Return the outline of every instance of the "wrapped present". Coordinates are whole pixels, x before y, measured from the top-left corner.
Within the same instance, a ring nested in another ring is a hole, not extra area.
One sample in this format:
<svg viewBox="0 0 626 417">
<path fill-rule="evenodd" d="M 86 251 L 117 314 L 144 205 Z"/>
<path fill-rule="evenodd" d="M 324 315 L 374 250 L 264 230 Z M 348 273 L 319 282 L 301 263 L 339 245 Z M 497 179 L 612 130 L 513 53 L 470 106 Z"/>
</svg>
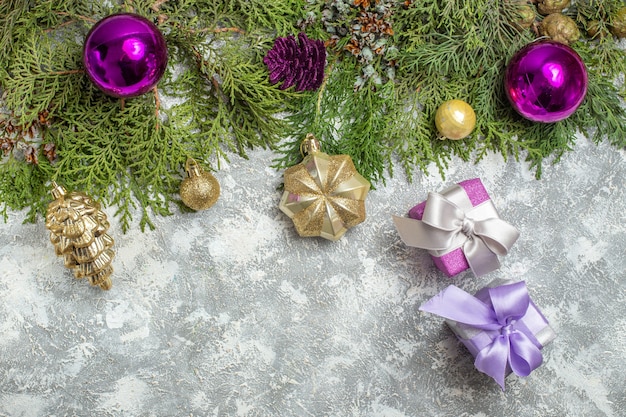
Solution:
<svg viewBox="0 0 626 417">
<path fill-rule="evenodd" d="M 420 310 L 436 314 L 446 318 L 446 322 L 458 338 L 467 348 L 475 358 L 474 367 L 495 379 L 504 391 L 504 378 L 512 372 L 519 376 L 528 376 L 531 372 L 542 364 L 543 358 L 541 349 L 553 340 L 556 335 L 547 320 L 530 298 L 524 281 L 515 282 L 503 280 L 496 280 L 472 296 L 452 284 L 421 306 Z"/>
<path fill-rule="evenodd" d="M 470 179 L 454 185 L 439 193 L 429 193 L 428 199 L 409 210 L 409 218 L 394 216 L 394 222 L 402 240 L 406 245 L 428 250 L 436 266 L 448 276 L 451 277 L 469 268 L 478 277 L 500 268 L 498 257 L 506 255 L 519 236 L 518 229 L 501 219 L 494 205 L 480 179 Z"/>
</svg>

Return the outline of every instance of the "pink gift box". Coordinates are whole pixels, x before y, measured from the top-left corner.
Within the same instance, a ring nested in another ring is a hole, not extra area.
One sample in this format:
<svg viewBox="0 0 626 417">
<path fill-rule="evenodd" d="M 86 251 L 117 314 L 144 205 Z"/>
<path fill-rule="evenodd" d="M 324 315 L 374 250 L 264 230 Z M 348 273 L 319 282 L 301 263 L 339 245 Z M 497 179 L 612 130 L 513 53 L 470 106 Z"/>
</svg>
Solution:
<svg viewBox="0 0 626 417">
<path fill-rule="evenodd" d="M 470 268 L 461 246 L 448 251 L 429 251 L 436 267 L 443 272 L 449 277 L 451 277 Z M 490 197 L 483 185 L 480 179 L 476 178 L 463 181 L 439 193 L 446 197 L 450 196 L 454 188 L 459 186 L 462 187 L 471 205 L 475 207 L 490 199 Z M 424 201 L 409 210 L 408 216 L 413 219 L 422 220 L 426 201 Z"/>
</svg>

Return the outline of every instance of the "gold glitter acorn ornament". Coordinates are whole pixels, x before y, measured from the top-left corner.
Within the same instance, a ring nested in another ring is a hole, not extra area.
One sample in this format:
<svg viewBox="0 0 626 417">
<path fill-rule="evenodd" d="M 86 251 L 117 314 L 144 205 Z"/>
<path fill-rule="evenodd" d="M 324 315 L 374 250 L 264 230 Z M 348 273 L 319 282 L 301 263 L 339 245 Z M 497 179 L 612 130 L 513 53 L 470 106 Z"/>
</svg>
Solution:
<svg viewBox="0 0 626 417">
<path fill-rule="evenodd" d="M 112 248 L 115 241 L 106 232 L 110 226 L 105 213 L 100 210 L 100 205 L 89 196 L 79 192 L 73 192 L 68 194 L 65 188 L 53 182 L 51 192 L 55 200 L 49 204 L 46 217 L 46 227 L 50 232 L 50 239 L 54 246 L 57 256 L 63 256 L 65 266 L 73 271 L 75 277 L 79 279 L 87 278 L 90 284 L 108 290 L 113 286 L 110 277 L 113 271 L 111 264 L 115 254 Z"/>
<path fill-rule="evenodd" d="M 186 162 L 185 167 L 188 177 L 182 181 L 179 192 L 181 199 L 186 206 L 196 211 L 208 209 L 215 204 L 219 197 L 220 193 L 220 186 L 216 178 L 209 172 L 203 170 L 193 158 L 188 158 Z"/>
<path fill-rule="evenodd" d="M 320 151 L 320 142 L 310 133 L 301 144 L 301 152 L 304 157 L 302 162 L 287 169 L 284 174 L 284 191 L 278 207 L 292 219 L 298 234 L 303 237 L 319 236 L 332 241 L 340 239 L 348 229 L 364 221 L 366 216 L 364 201 L 370 188 L 370 183 L 357 172 L 349 155 L 329 155 Z"/>
<path fill-rule="evenodd" d="M 440 105 L 435 114 L 435 125 L 440 134 L 447 139 L 456 140 L 462 139 L 470 135 L 474 129 L 476 124 L 476 116 L 472 107 L 467 103 L 461 100 L 454 99 L 445 102 Z"/>
</svg>

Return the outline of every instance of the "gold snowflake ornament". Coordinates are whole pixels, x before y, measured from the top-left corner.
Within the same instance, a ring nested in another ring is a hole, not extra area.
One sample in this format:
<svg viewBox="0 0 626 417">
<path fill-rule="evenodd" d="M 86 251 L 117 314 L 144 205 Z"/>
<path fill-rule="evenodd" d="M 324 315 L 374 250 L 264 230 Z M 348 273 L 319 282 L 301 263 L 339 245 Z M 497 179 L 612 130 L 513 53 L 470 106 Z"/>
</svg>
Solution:
<svg viewBox="0 0 626 417">
<path fill-rule="evenodd" d="M 298 234 L 303 237 L 319 236 L 332 241 L 340 239 L 348 229 L 361 223 L 366 219 L 365 200 L 371 184 L 357 172 L 349 155 L 329 155 L 319 151 L 319 141 L 309 134 L 302 145 L 303 152 L 306 156 L 301 163 L 286 170 L 284 174 L 284 183 L 285 189 L 278 207 L 292 219 Z"/>
</svg>

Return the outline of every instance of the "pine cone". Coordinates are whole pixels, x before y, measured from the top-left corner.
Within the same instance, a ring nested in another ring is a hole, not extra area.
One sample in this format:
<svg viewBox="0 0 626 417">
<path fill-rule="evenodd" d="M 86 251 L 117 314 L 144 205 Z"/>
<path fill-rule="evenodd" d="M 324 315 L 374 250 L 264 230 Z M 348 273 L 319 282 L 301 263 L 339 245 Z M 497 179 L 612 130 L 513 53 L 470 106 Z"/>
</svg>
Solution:
<svg viewBox="0 0 626 417">
<path fill-rule="evenodd" d="M 314 90 L 320 87 L 323 81 L 326 56 L 325 47 L 323 41 L 308 39 L 305 33 L 299 33 L 297 42 L 294 36 L 282 37 L 276 39 L 273 47 L 268 52 L 262 61 L 268 66 L 270 82 L 274 84 L 283 81 L 279 89 L 286 89 L 295 85 L 295 91 Z"/>
<path fill-rule="evenodd" d="M 555 13 L 559 13 L 561 12 L 570 5 L 570 0 L 542 0 L 538 2 L 537 8 L 540 14 L 546 16 Z"/>
<path fill-rule="evenodd" d="M 509 22 L 518 30 L 522 31 L 531 27 L 535 20 L 535 8 L 524 0 L 512 0 L 506 4 L 514 18 L 515 19 Z"/>
<path fill-rule="evenodd" d="M 609 29 L 605 25 L 600 23 L 600 21 L 596 20 L 592 20 L 587 23 L 586 28 L 587 35 L 592 38 L 599 38 L 601 39 L 605 37 L 610 35 Z"/>
<path fill-rule="evenodd" d="M 550 38 L 555 41 L 565 44 L 569 44 L 576 41 L 580 38 L 580 33 L 575 21 L 569 17 L 559 13 L 553 13 L 544 18 L 540 25 L 539 29 L 541 34 Z"/>
<path fill-rule="evenodd" d="M 50 240 L 54 245 L 56 255 L 64 257 L 64 263 L 66 267 L 72 269 L 76 278 L 87 278 L 91 285 L 107 290 L 113 286 L 110 277 L 113 271 L 111 264 L 114 254 L 113 248 L 114 241 L 106 232 L 109 226 L 106 214 L 100 210 L 100 205 L 85 194 L 77 192 L 67 193 L 63 187 L 53 183 L 52 194 L 56 199 L 49 204 L 46 217 L 46 226 L 50 231 Z"/>
<path fill-rule="evenodd" d="M 621 7 L 616 13 L 613 17 L 610 28 L 611 33 L 618 38 L 622 38 L 626 37 L 626 7 Z"/>
</svg>

